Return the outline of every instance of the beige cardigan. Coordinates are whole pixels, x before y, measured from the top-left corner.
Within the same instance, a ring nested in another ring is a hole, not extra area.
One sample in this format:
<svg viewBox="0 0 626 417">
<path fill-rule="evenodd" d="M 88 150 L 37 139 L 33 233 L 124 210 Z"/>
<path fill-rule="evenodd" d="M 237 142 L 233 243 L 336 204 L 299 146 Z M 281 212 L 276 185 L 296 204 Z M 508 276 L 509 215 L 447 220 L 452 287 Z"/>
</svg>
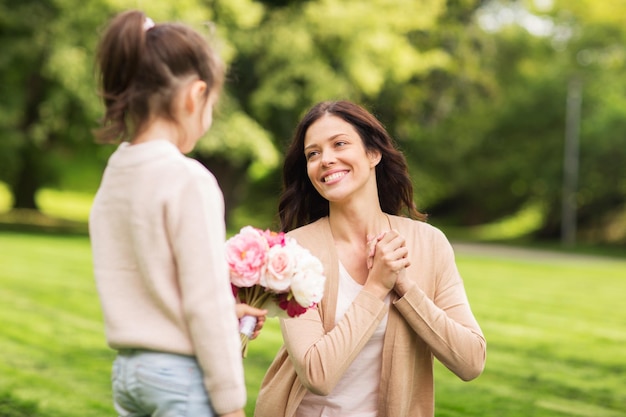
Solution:
<svg viewBox="0 0 626 417">
<path fill-rule="evenodd" d="M 392 228 L 396 229 L 405 237 L 410 253 L 411 265 L 406 272 L 418 284 L 400 299 L 393 292 L 384 341 L 379 397 L 379 417 L 432 417 L 434 413 L 433 355 L 463 380 L 475 379 L 483 370 L 486 357 L 486 343 L 481 330 L 471 311 L 460 275 L 457 269 L 452 248 L 443 233 L 429 224 L 402 217 L 391 216 Z M 327 278 L 324 297 L 318 309 L 309 311 L 297 318 L 281 320 L 284 343 L 264 378 L 257 400 L 255 417 L 292 417 L 307 390 L 319 395 L 328 395 L 384 317 L 387 308 L 384 302 L 364 291 L 359 294 L 340 322 L 335 326 L 334 322 L 338 283 L 338 258 L 327 217 L 293 231 L 289 234 L 321 259 Z"/>
</svg>

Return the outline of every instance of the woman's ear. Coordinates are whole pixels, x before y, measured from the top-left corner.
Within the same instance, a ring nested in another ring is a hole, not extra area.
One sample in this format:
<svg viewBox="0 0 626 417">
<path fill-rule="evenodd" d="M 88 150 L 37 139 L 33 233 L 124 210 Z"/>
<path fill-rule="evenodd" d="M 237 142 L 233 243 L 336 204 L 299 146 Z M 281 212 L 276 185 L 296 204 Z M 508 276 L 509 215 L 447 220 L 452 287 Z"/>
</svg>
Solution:
<svg viewBox="0 0 626 417">
<path fill-rule="evenodd" d="M 380 151 L 376 149 L 377 150 L 372 150 L 367 152 L 368 156 L 370 160 L 370 165 L 372 168 L 378 165 L 382 159 L 382 155 Z"/>
</svg>

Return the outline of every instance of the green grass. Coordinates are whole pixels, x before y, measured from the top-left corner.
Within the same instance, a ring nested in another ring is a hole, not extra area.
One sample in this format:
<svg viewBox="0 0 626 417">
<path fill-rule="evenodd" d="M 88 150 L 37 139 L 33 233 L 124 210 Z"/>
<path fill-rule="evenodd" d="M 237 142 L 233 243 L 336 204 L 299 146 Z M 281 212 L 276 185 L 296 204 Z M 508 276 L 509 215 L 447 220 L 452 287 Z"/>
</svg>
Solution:
<svg viewBox="0 0 626 417">
<path fill-rule="evenodd" d="M 13 199 L 10 192 L 8 187 L 5 183 L 1 182 L 0 183 L 0 211 L 5 211 L 9 209 L 12 203 Z"/>
<path fill-rule="evenodd" d="M 74 191 L 63 191 L 45 188 L 38 191 L 35 198 L 43 213 L 49 216 L 68 220 L 85 222 L 88 218 L 90 208 L 93 201 L 94 194 Z M 6 183 L 0 182 L 0 213 L 8 212 L 13 204 L 13 198 L 9 189 Z"/>
<path fill-rule="evenodd" d="M 481 325 L 488 341 L 488 358 L 485 373 L 477 380 L 470 383 L 459 382 L 448 372 L 442 370 L 437 374 L 438 416 L 543 416 L 547 417 L 568 416 L 610 417 L 626 416 L 626 318 L 626 311 L 623 307 L 623 297 L 626 293 L 626 261 L 620 260 L 566 257 L 558 256 L 545 258 L 537 254 L 530 258 L 511 257 L 496 259 L 491 256 L 458 256 L 458 262 L 465 279 L 473 310 Z"/>
<path fill-rule="evenodd" d="M 37 194 L 36 198 L 38 203 L 41 207 L 43 213 L 49 216 L 63 219 L 87 222 L 90 208 L 93 202 L 94 194 L 66 191 L 60 191 L 52 189 L 42 189 Z"/>
<path fill-rule="evenodd" d="M 4 233 L 0 237 L 0 306 L 0 350 L 4 358 L 0 363 L 0 392 L 8 391 L 18 398 L 37 402 L 46 416 L 96 416 L 110 414 L 108 378 L 112 353 L 104 345 L 101 316 L 92 278 L 89 243 L 85 237 L 59 237 Z"/>
<path fill-rule="evenodd" d="M 483 417 L 558 417 L 563 416 L 626 417 L 626 310 L 621 302 L 626 292 L 626 260 L 543 256 L 521 257 L 490 253 L 469 255 L 459 252 L 458 261 L 474 311 L 488 339 L 488 360 L 484 375 L 469 383 L 462 382 L 440 365 L 436 364 L 436 417 L 476 416 Z M 105 345 L 100 309 L 92 277 L 89 242 L 85 236 L 62 236 L 0 232 L 0 394 L 0 416 L 83 417 L 114 415 L 110 399 L 109 376 L 113 353 Z M 245 364 L 249 398 L 247 413 L 251 416 L 260 381 L 281 341 L 276 321 L 270 320 L 259 339 L 252 341 Z M 26 407 L 30 412 L 6 412 L 11 408 Z"/>
<path fill-rule="evenodd" d="M 13 198 L 6 183 L 0 182 L 0 230 L 25 231 L 34 231 L 38 232 L 83 234 L 87 234 L 87 222 L 94 195 L 90 193 L 71 191 L 61 191 L 53 189 L 40 189 L 36 195 L 36 200 L 41 211 L 24 209 L 12 210 Z"/>
</svg>

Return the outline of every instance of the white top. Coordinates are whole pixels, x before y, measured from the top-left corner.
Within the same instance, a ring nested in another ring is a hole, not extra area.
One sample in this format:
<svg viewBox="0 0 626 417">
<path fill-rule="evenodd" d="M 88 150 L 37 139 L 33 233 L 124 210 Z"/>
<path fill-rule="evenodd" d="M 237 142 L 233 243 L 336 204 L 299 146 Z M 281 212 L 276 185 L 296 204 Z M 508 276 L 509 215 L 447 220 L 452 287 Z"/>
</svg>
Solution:
<svg viewBox="0 0 626 417">
<path fill-rule="evenodd" d="M 327 396 L 320 396 L 308 392 L 299 406 L 295 417 L 376 417 L 378 410 L 378 393 L 380 380 L 383 340 L 387 322 L 387 314 L 383 319 L 372 336 L 347 370 L 331 393 Z M 339 322 L 363 287 L 363 286 L 354 281 L 340 261 L 339 266 L 339 284 L 335 323 Z M 389 304 L 389 296 L 384 301 Z"/>
<path fill-rule="evenodd" d="M 186 157 L 171 143 L 165 140 L 153 140 L 137 145 L 121 144 L 109 160 L 90 213 L 90 230 L 95 277 L 102 307 L 108 344 L 113 349 L 136 348 L 196 356 L 204 373 L 204 382 L 216 411 L 221 414 L 243 408 L 246 401 L 246 394 L 238 326 L 225 255 L 225 229 L 223 196 L 214 176 L 196 160 Z"/>
</svg>

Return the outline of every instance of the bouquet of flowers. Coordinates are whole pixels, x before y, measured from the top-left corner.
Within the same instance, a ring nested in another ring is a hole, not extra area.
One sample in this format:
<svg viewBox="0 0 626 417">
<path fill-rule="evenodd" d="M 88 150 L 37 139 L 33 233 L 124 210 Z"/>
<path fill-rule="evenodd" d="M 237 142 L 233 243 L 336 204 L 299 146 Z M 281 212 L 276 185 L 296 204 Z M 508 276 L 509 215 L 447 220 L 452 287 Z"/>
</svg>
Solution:
<svg viewBox="0 0 626 417">
<path fill-rule="evenodd" d="M 299 245 L 296 240 L 281 233 L 245 226 L 234 236 L 226 241 L 226 255 L 234 294 L 238 301 L 258 308 L 267 309 L 270 316 L 296 317 L 317 305 L 320 301 L 323 294 L 325 279 L 321 262 L 306 249 Z M 256 318 L 245 315 L 240 322 L 240 329 L 242 344 L 242 355 L 246 358 L 248 342 L 256 325 Z"/>
</svg>

